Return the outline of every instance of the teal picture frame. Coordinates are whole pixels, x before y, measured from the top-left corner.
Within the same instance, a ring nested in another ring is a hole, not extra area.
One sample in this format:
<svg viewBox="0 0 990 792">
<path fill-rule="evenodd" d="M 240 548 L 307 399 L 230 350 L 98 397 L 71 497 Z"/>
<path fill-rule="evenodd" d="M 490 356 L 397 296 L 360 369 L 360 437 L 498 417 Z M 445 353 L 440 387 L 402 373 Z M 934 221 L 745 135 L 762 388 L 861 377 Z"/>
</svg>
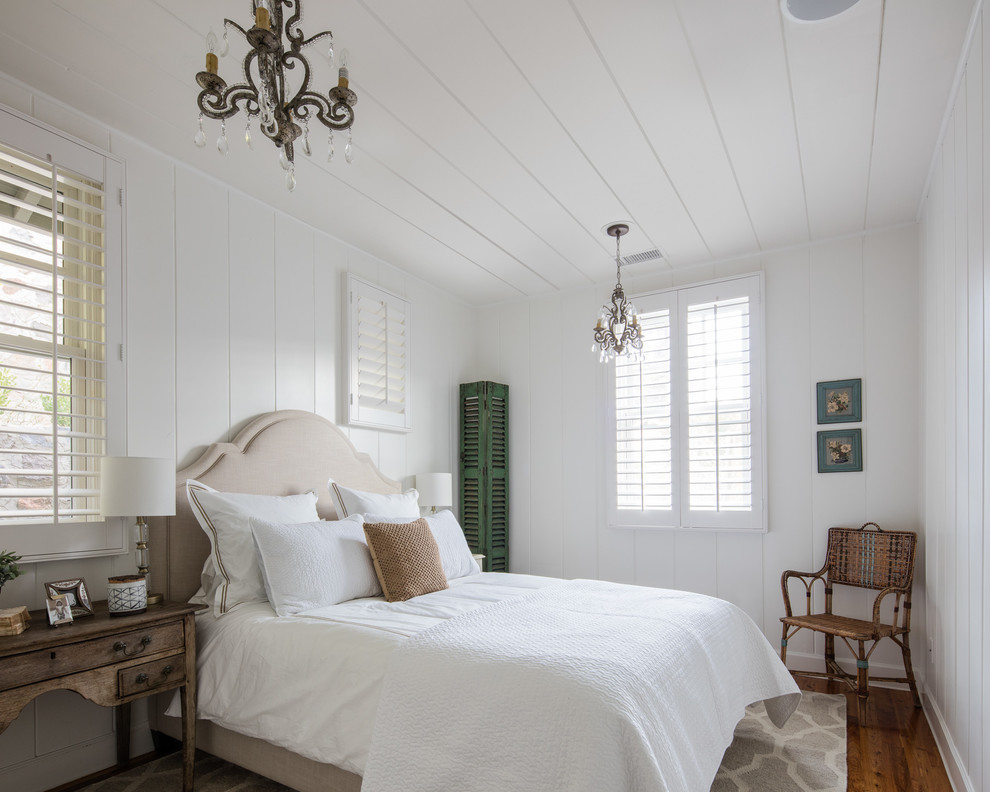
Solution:
<svg viewBox="0 0 990 792">
<path fill-rule="evenodd" d="M 841 430 L 819 431 L 817 435 L 817 445 L 818 473 L 853 472 L 862 471 L 864 467 L 863 458 L 862 430 L 858 428 Z"/>
<path fill-rule="evenodd" d="M 818 424 L 858 422 L 862 420 L 862 380 L 858 378 L 845 380 L 818 382 L 817 387 L 817 420 Z"/>
</svg>

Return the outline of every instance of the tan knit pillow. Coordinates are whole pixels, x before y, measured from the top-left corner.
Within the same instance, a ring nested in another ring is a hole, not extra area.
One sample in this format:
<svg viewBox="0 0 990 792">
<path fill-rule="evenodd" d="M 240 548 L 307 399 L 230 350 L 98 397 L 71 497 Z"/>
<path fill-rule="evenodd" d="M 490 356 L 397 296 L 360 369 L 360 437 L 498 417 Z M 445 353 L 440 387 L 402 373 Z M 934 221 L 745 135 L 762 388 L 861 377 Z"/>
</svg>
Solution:
<svg viewBox="0 0 990 792">
<path fill-rule="evenodd" d="M 383 523 L 365 523 L 363 527 L 379 581 L 388 602 L 404 601 L 416 596 L 448 588 L 436 542 L 426 520 L 421 518 L 406 524 Z"/>
</svg>

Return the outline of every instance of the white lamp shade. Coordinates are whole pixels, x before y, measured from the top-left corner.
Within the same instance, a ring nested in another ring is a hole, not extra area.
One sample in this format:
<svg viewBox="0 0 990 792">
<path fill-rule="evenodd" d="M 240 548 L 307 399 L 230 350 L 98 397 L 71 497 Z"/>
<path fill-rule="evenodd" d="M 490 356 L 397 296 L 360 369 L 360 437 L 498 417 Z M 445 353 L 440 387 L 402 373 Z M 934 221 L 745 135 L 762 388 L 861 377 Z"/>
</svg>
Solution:
<svg viewBox="0 0 990 792">
<path fill-rule="evenodd" d="M 175 514 L 175 499 L 176 485 L 174 464 L 170 459 L 141 457 L 103 457 L 101 465 L 101 487 L 100 506 L 102 516 L 166 516 Z"/>
<path fill-rule="evenodd" d="M 416 474 L 416 488 L 418 492 L 420 505 L 429 507 L 452 506 L 452 474 L 448 473 Z"/>
</svg>

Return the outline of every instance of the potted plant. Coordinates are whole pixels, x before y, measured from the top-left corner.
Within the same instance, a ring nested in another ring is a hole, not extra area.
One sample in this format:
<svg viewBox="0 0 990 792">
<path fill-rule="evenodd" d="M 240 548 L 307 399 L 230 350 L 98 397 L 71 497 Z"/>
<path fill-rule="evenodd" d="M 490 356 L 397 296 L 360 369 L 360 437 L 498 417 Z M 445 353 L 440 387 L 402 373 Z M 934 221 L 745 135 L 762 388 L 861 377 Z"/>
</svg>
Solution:
<svg viewBox="0 0 990 792">
<path fill-rule="evenodd" d="M 16 555 L 8 551 L 4 551 L 0 553 L 0 592 L 5 583 L 16 578 L 22 574 L 23 570 L 17 562 L 21 561 L 21 556 Z"/>
</svg>

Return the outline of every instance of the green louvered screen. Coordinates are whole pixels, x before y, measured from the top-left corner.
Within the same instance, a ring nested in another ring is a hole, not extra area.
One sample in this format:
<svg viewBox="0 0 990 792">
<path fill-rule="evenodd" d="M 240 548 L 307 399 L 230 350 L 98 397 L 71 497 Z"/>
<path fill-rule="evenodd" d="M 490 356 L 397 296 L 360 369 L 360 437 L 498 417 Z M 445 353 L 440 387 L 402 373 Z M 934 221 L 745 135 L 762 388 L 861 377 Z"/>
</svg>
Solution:
<svg viewBox="0 0 990 792">
<path fill-rule="evenodd" d="M 461 522 L 467 541 L 473 552 L 484 554 L 483 570 L 508 572 L 508 542 L 509 524 L 508 501 L 508 385 L 490 382 L 460 384 L 460 460 Z"/>
</svg>

